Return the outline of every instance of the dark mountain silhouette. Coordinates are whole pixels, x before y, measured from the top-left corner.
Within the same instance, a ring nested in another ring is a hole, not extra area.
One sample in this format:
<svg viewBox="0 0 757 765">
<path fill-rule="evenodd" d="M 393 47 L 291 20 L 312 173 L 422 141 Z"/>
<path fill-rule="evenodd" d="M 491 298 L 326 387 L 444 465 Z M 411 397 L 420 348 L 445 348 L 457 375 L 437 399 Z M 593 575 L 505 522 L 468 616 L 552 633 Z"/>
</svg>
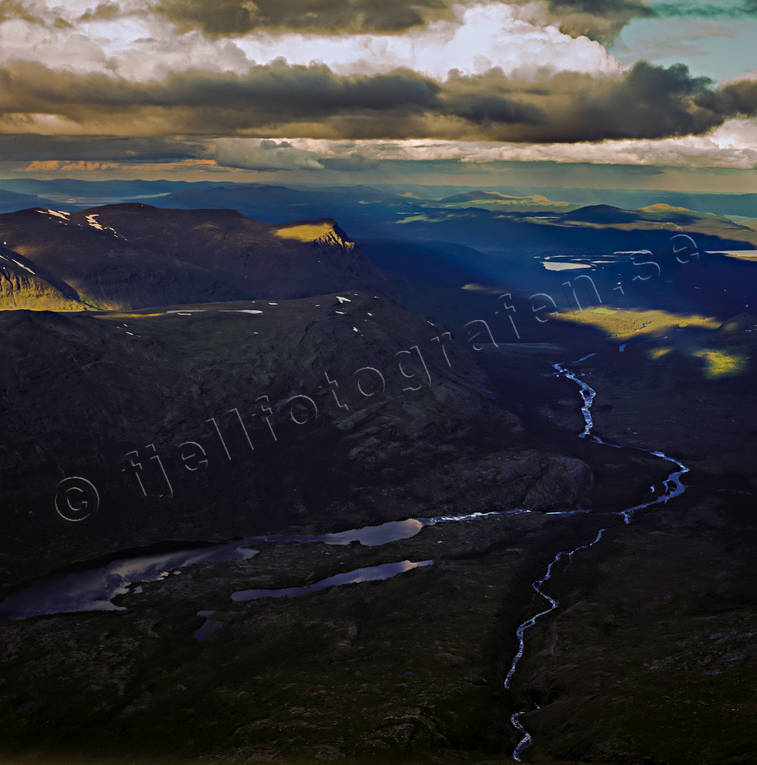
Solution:
<svg viewBox="0 0 757 765">
<path fill-rule="evenodd" d="M 275 226 L 257 222 L 230 210 L 164 210 L 141 204 L 123 204 L 89 209 L 76 213 L 36 208 L 0 216 L 0 241 L 5 241 L 4 274 L 1 278 L 3 307 L 63 309 L 62 299 L 78 301 L 80 309 L 127 309 L 158 305 L 268 297 L 291 298 L 355 288 L 378 288 L 383 277 L 332 219 L 319 219 Z M 26 276 L 19 274 L 17 262 L 26 265 Z"/>
</svg>

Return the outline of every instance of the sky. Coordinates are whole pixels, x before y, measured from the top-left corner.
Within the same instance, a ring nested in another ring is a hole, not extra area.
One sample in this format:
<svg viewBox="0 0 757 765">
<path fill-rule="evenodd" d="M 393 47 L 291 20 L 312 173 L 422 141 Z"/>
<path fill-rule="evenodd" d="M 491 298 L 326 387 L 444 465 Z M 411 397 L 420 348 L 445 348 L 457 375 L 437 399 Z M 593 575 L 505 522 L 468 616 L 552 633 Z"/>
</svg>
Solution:
<svg viewBox="0 0 757 765">
<path fill-rule="evenodd" d="M 112 179 L 117 178 L 318 183 L 410 183 L 492 185 L 525 183 L 537 176 L 547 185 L 600 185 L 685 190 L 757 192 L 757 0 L 517 0 L 456 3 L 446 0 L 119 0 L 0 0 L 0 177 Z"/>
</svg>

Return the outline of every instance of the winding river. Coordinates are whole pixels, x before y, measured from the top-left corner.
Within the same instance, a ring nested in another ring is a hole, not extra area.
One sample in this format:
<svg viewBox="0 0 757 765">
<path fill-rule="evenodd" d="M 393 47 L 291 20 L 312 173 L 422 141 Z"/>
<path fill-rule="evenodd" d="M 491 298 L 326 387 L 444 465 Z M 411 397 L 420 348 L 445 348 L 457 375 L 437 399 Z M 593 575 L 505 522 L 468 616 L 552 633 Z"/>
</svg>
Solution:
<svg viewBox="0 0 757 765">
<path fill-rule="evenodd" d="M 590 549 L 601 541 L 608 528 L 601 527 L 592 540 L 572 549 L 558 552 L 549 562 L 543 575 L 531 583 L 532 589 L 546 602 L 547 606 L 521 623 L 516 630 L 517 649 L 505 678 L 504 687 L 509 689 L 525 650 L 525 634 L 539 620 L 557 609 L 560 602 L 543 590 L 543 586 L 552 578 L 556 566 L 563 561 L 569 562 L 575 554 Z M 667 502 L 683 493 L 686 489 L 681 479 L 690 470 L 684 464 L 660 451 L 639 450 L 656 457 L 662 459 L 676 466 L 663 483 L 664 491 L 648 502 L 638 504 L 614 513 L 622 518 L 625 524 L 630 524 L 636 512 L 652 506 Z M 562 364 L 557 363 L 553 365 L 556 375 L 572 381 L 577 385 L 582 402 L 581 411 L 584 421 L 584 428 L 578 437 L 583 439 L 590 437 L 599 444 L 613 448 L 624 448 L 620 445 L 607 442 L 592 432 L 594 423 L 590 409 L 598 393 L 575 373 Z M 529 710 L 521 710 L 513 713 L 510 717 L 511 725 L 521 737 L 512 754 L 512 759 L 521 763 L 521 754 L 533 744 L 533 738 L 520 720 Z M 590 354 L 579 359 L 577 363 L 585 360 L 596 354 Z"/>
</svg>

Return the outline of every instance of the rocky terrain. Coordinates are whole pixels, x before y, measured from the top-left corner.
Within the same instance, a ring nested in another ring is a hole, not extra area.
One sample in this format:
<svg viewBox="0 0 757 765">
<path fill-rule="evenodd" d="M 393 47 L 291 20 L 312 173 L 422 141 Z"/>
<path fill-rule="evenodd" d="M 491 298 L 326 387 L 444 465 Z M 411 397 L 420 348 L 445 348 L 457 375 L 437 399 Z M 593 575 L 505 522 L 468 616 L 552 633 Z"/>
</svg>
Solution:
<svg viewBox="0 0 757 765">
<path fill-rule="evenodd" d="M 298 300 L 215 304 L 140 312 L 81 315 L 17 311 L 0 314 L 5 344 L 0 389 L 4 436 L 0 460 L 3 479 L 3 580 L 7 586 L 73 560 L 94 559 L 109 552 L 170 540 L 213 539 L 290 527 L 335 529 L 409 516 L 521 506 L 542 510 L 575 505 L 592 485 L 592 472 L 582 461 L 553 452 L 529 436 L 516 416 L 498 404 L 467 345 L 451 340 L 443 328 L 406 312 L 389 300 L 355 291 Z M 101 509 L 84 523 L 66 523 L 53 509 L 58 482 L 69 476 L 83 476 L 98 488 Z"/>
</svg>

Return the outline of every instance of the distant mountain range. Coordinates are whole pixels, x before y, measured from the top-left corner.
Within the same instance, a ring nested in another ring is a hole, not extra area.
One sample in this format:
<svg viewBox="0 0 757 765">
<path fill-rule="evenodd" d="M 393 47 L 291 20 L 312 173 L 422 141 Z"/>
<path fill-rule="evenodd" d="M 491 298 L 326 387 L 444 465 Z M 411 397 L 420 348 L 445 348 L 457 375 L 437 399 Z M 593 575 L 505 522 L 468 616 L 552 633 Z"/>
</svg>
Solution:
<svg viewBox="0 0 757 765">
<path fill-rule="evenodd" d="M 166 208 L 202 209 L 234 209 L 257 220 L 274 223 L 303 218 L 335 217 L 356 236 L 374 235 L 355 227 L 358 223 L 394 217 L 399 213 L 427 208 L 456 208 L 471 206 L 498 211 L 560 211 L 601 204 L 630 209 L 662 204 L 730 217 L 757 218 L 757 194 L 728 194 L 631 189 L 518 187 L 503 187 L 479 189 L 461 186 L 371 186 L 356 184 L 347 186 L 319 185 L 286 186 L 278 184 L 123 180 L 103 181 L 86 181 L 75 179 L 53 179 L 16 178 L 0 180 L 0 213 L 35 206 L 73 211 L 99 205 L 128 202 L 143 202 Z"/>
</svg>

